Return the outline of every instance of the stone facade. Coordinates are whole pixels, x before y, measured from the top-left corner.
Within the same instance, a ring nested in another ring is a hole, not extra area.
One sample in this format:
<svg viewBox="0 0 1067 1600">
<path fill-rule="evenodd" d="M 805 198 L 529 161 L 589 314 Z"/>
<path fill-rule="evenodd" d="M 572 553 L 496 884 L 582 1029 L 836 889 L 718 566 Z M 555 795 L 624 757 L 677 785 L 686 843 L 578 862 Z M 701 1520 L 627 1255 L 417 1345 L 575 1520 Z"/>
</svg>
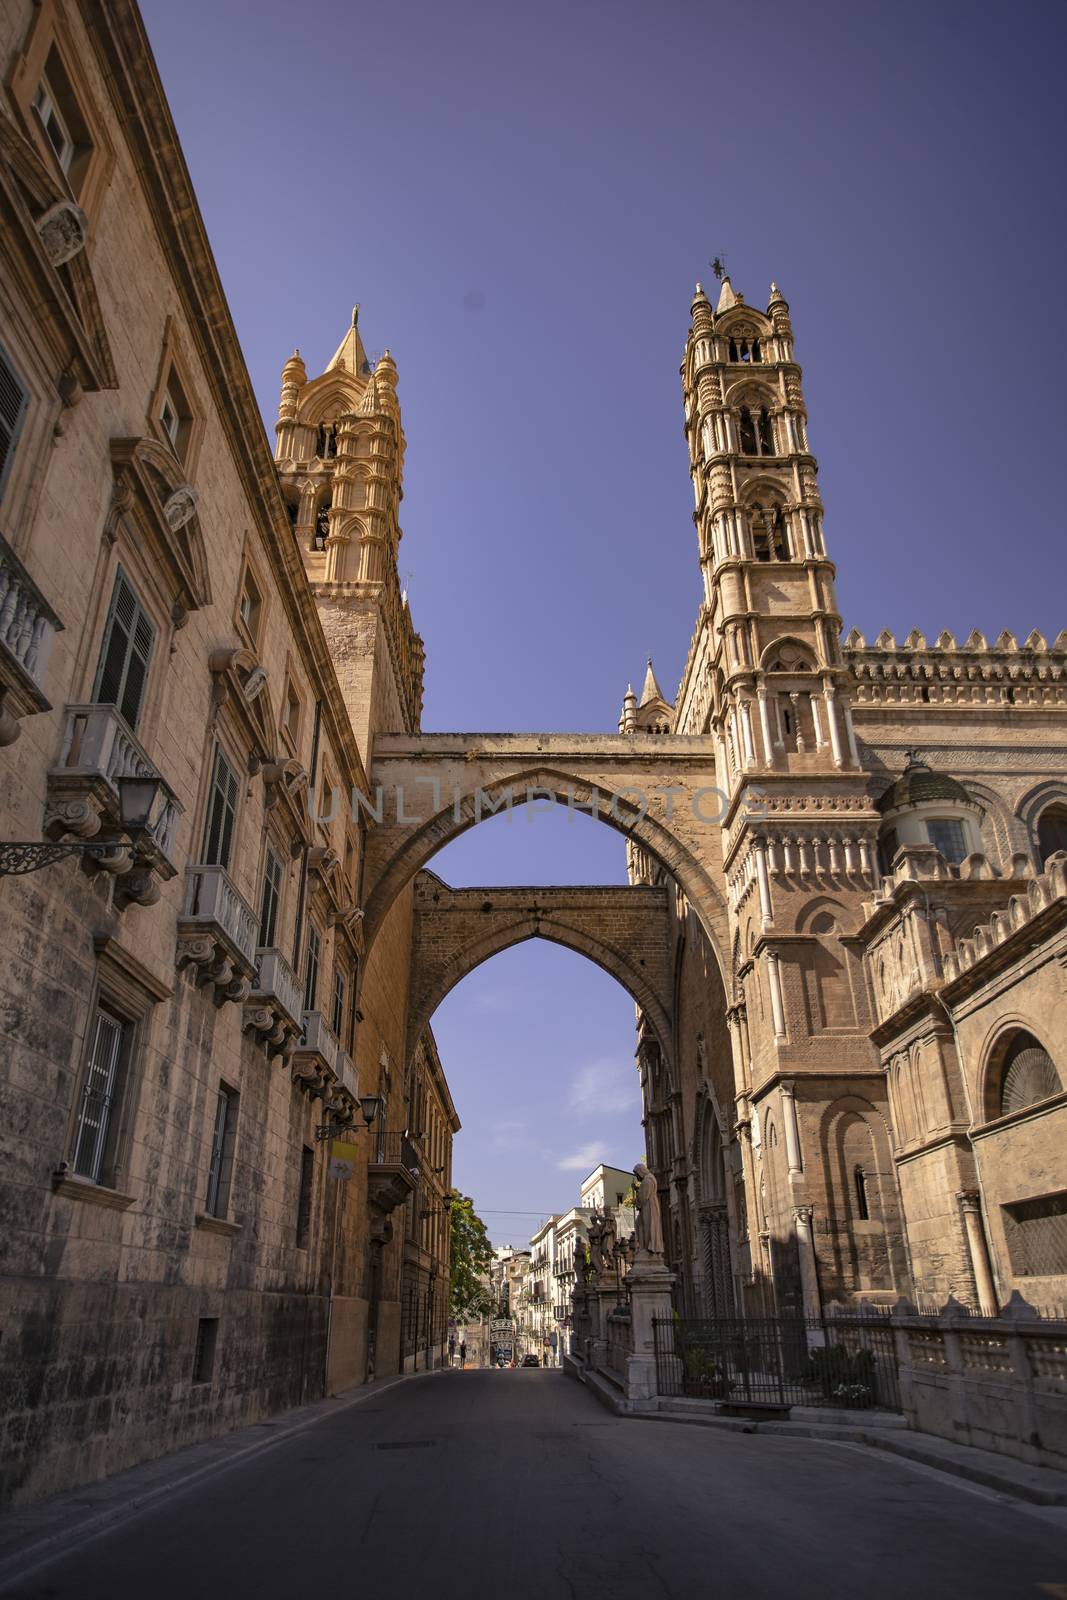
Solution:
<svg viewBox="0 0 1067 1600">
<path fill-rule="evenodd" d="M 13 0 L 0 15 L 5 92 L 0 114 L 0 810 L 3 814 L 0 999 L 3 1241 L 0 1473 L 13 1500 L 78 1482 L 439 1352 L 451 1136 L 458 1125 L 427 1025 L 438 1000 L 477 962 L 523 937 L 551 937 L 597 960 L 635 996 L 649 1163 L 658 1182 L 668 1266 L 644 1271 L 630 1341 L 636 1383 L 651 1382 L 651 1315 L 671 1291 L 686 1310 L 817 1309 L 832 1299 L 1056 1303 L 1067 1293 L 1064 863 L 1067 849 L 1067 637 L 843 640 L 789 309 L 777 287 L 759 312 L 723 281 L 715 308 L 698 287 L 681 375 L 704 597 L 678 696 L 669 703 L 651 670 L 607 734 L 421 733 L 423 649 L 397 576 L 405 445 L 393 358 L 367 359 L 356 310 L 325 370 L 311 378 L 298 351 L 284 363 L 272 457 L 133 0 Z M 483 817 L 525 802 L 580 807 L 625 837 L 631 888 L 450 890 L 425 869 L 439 849 Z M 154 808 L 137 828 L 120 809 L 148 779 Z M 18 841 L 44 841 L 55 859 L 36 873 Z"/>
<path fill-rule="evenodd" d="M 5 93 L 0 115 L 0 353 L 4 410 L 0 486 L 0 799 L 5 839 L 56 842 L 52 866 L 0 880 L 0 1069 L 3 1244 L 0 1469 L 4 1498 L 25 1501 L 402 1366 L 405 1303 L 419 1305 L 413 1354 L 440 1350 L 447 1293 L 447 1227 L 440 1221 L 456 1117 L 429 1032 L 405 1048 L 412 902 L 402 895 L 365 953 L 361 896 L 368 827 L 364 797 L 374 734 L 418 729 L 423 653 L 395 577 L 403 441 L 392 361 L 367 369 L 353 324 L 328 370 L 294 401 L 294 417 L 314 398 L 316 431 L 282 421 L 274 465 L 139 17 L 133 4 L 13 3 L 0 17 Z M 119 816 L 123 778 L 159 780 L 151 827 L 131 835 Z M 325 552 L 300 517 L 333 487 Z M 317 455 L 321 419 L 338 444 Z"/>
</svg>

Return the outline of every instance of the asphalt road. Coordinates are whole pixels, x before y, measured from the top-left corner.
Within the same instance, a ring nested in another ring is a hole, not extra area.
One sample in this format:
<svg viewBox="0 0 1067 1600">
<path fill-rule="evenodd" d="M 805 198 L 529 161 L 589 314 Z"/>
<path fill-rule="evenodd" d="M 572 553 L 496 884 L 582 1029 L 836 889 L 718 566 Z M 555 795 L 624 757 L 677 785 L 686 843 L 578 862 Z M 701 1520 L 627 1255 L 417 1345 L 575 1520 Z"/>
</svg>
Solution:
<svg viewBox="0 0 1067 1600">
<path fill-rule="evenodd" d="M 451 1372 L 395 1386 L 187 1489 L 1 1592 L 25 1600 L 294 1600 L 298 1597 L 428 1596 L 432 1600 L 711 1600 L 771 1596 L 985 1600 L 989 1597 L 1067 1596 L 1067 1512 L 1029 1507 L 861 1447 L 613 1418 L 576 1382 L 556 1372 L 523 1370 Z"/>
</svg>

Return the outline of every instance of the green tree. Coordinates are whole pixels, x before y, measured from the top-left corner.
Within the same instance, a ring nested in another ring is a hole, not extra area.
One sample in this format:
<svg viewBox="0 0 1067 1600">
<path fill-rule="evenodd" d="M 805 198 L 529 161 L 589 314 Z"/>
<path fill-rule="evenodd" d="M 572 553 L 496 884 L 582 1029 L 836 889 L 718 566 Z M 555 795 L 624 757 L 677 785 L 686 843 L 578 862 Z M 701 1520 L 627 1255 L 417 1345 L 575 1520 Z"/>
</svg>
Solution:
<svg viewBox="0 0 1067 1600">
<path fill-rule="evenodd" d="M 459 1319 L 474 1320 L 488 1313 L 492 1305 L 492 1297 L 485 1279 L 492 1263 L 493 1250 L 484 1224 L 475 1212 L 472 1199 L 452 1190 L 449 1312 Z"/>
</svg>

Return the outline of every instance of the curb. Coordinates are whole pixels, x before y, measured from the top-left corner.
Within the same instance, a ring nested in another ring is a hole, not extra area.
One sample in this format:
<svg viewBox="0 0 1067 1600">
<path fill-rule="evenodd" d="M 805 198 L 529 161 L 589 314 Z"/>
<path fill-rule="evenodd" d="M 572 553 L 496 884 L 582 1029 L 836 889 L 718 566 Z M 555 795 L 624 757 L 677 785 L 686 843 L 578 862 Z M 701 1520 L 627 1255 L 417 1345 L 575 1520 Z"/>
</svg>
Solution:
<svg viewBox="0 0 1067 1600">
<path fill-rule="evenodd" d="M 86 1494 L 119 1484 L 123 1474 L 63 1491 L 52 1500 L 58 1525 L 0 1560 L 0 1593 L 11 1583 L 31 1576 L 40 1568 L 76 1550 L 170 1496 L 178 1494 L 208 1476 L 224 1472 L 272 1448 L 324 1420 L 354 1408 L 410 1380 L 439 1376 L 448 1369 L 442 1367 L 433 1371 L 400 1374 L 373 1385 L 362 1385 L 352 1394 L 330 1397 L 290 1410 L 186 1447 L 191 1451 L 214 1447 L 219 1453 L 179 1475 L 151 1485 L 76 1521 L 64 1520 L 60 1502 L 76 1496 L 83 1502 Z M 49 1499 L 10 1509 L 0 1519 L 0 1530 L 20 1515 L 48 1511 Z M 272 1431 L 238 1448 L 224 1449 L 228 1440 L 235 1444 L 242 1433 L 266 1428 Z M 123 1470 L 133 1473 L 166 1463 L 165 1455 Z M 286 1427 L 283 1420 L 295 1410 L 312 1411 Z"/>
<path fill-rule="evenodd" d="M 575 1370 L 574 1374 L 606 1409 L 623 1418 L 716 1429 L 722 1432 L 765 1435 L 830 1443 L 851 1443 L 876 1449 L 950 1476 L 974 1483 L 1010 1497 L 1043 1506 L 1067 1506 L 1067 1475 L 1050 1472 L 1051 1482 L 1028 1481 L 1000 1464 L 1000 1459 L 975 1450 L 975 1460 L 950 1456 L 939 1447 L 951 1448 L 951 1442 L 927 1437 L 913 1430 L 896 1427 L 877 1428 L 802 1422 L 788 1422 L 692 1415 L 656 1409 L 653 1401 L 646 1406 L 627 1402 L 611 1390 L 599 1373 Z M 1045 1472 L 1051 1469 L 1038 1468 L 1019 1461 L 1016 1472 Z"/>
</svg>

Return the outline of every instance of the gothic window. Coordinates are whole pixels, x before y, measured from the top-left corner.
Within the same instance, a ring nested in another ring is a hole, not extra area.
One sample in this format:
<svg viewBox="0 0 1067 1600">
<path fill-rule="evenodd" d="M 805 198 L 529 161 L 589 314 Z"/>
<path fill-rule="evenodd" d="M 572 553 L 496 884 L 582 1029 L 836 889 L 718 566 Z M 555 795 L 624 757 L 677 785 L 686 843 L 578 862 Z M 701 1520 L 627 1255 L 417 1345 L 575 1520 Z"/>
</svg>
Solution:
<svg viewBox="0 0 1067 1600">
<path fill-rule="evenodd" d="M 757 560 L 764 561 L 789 559 L 789 546 L 784 514 L 780 505 L 767 506 L 756 503 L 751 510 L 751 523 L 754 553 Z"/>
<path fill-rule="evenodd" d="M 999 1103 L 994 1109 L 994 1115 L 1009 1115 L 1060 1093 L 1063 1086 L 1051 1057 L 1032 1034 L 1020 1030 L 1012 1038 L 1001 1064 L 999 1084 Z"/>
<path fill-rule="evenodd" d="M 1067 804 L 1054 804 L 1046 809 L 1041 815 L 1038 825 L 1038 846 L 1043 867 L 1054 853 L 1067 851 Z"/>
<path fill-rule="evenodd" d="M 736 363 L 762 362 L 763 357 L 759 338 L 744 336 L 730 337 L 728 344 L 730 361 Z"/>
<path fill-rule="evenodd" d="M 756 433 L 756 428 L 750 408 L 745 404 L 740 411 L 740 435 L 741 453 L 747 455 L 754 455 L 759 454 Z"/>
<path fill-rule="evenodd" d="M 870 1217 L 867 1182 L 867 1176 L 862 1166 L 857 1164 L 854 1169 L 854 1183 L 857 1213 L 859 1220 L 868 1221 Z"/>
</svg>

